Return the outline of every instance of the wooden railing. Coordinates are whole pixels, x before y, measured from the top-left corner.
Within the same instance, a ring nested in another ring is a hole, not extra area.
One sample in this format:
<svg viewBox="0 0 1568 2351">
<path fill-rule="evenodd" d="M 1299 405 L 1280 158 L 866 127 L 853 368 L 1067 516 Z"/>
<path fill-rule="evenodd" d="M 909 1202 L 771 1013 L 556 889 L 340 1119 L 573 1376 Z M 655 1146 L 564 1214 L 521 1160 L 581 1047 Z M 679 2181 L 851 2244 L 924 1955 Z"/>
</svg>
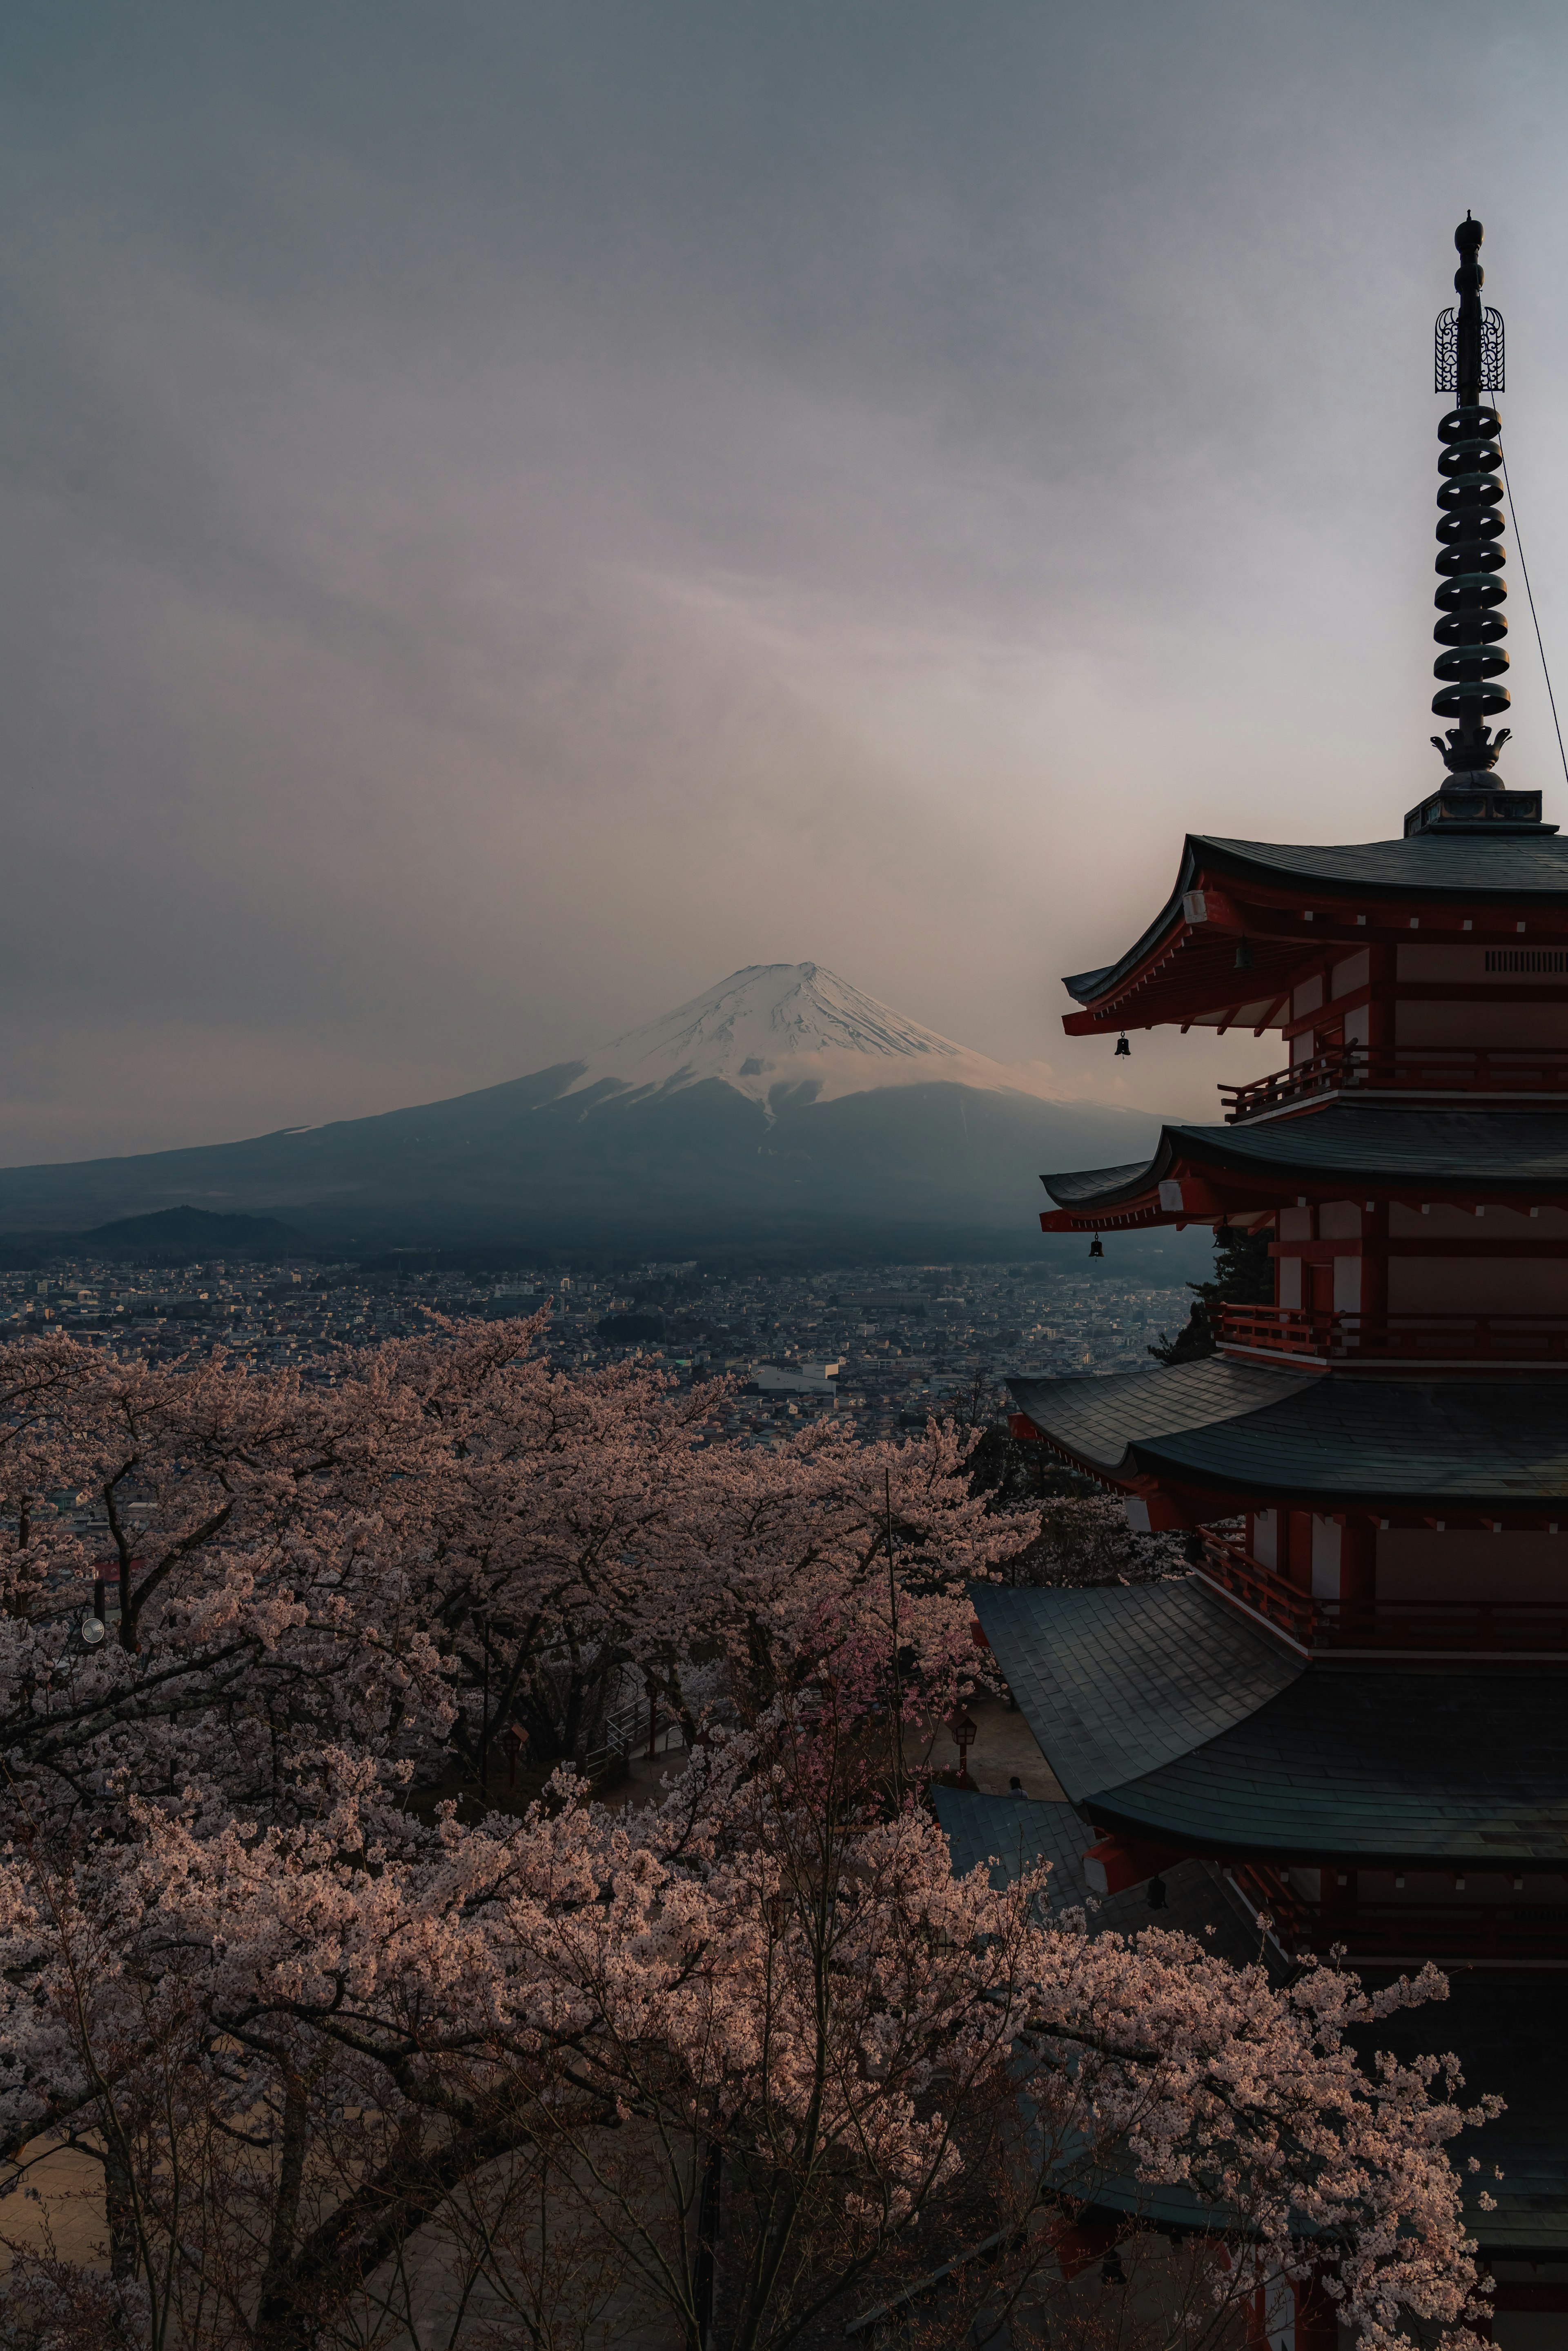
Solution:
<svg viewBox="0 0 1568 2351">
<path fill-rule="evenodd" d="M 1328 1901 L 1313 1904 L 1298 1896 L 1273 1869 L 1246 1862 L 1226 1864 L 1233 1883 L 1254 1911 L 1267 1912 L 1281 1947 L 1293 1955 L 1310 1950 L 1322 1960 L 1335 1945 L 1343 1947 L 1350 1962 L 1421 1956 L 1497 1964 L 1561 1953 L 1568 1943 L 1568 1905 L 1503 1899 L 1469 1899 L 1457 1891 L 1452 1902 L 1371 1902 L 1332 1890 Z M 1473 1872 L 1479 1892 L 1488 1873 Z"/>
<path fill-rule="evenodd" d="M 1298 1592 L 1282 1578 L 1250 1557 L 1242 1546 L 1205 1529 L 1202 1533 L 1203 1560 L 1199 1573 L 1234 1599 L 1285 1633 L 1305 1648 L 1314 1646 L 1317 1625 L 1317 1604 L 1308 1595 Z"/>
<path fill-rule="evenodd" d="M 1352 1045 L 1334 1048 L 1243 1085 L 1219 1085 L 1227 1123 L 1237 1123 L 1342 1090 L 1361 1089 L 1438 1094 L 1568 1094 L 1568 1049 L 1554 1047 L 1412 1047 L 1374 1048 Z"/>
<path fill-rule="evenodd" d="M 1538 1658 L 1568 1657 L 1568 1603 L 1434 1603 L 1344 1602 L 1312 1597 L 1248 1554 L 1242 1546 L 1205 1530 L 1200 1576 L 1309 1652 L 1338 1650 L 1410 1655 L 1485 1655 Z M 1563 1536 L 1564 1558 L 1568 1562 L 1568 1536 Z"/>
<path fill-rule="evenodd" d="M 1568 1315 L 1449 1312 L 1370 1315 L 1349 1310 L 1331 1313 L 1271 1306 L 1224 1304 L 1220 1309 L 1219 1343 L 1228 1350 L 1287 1356 L 1307 1362 L 1347 1364 L 1375 1362 L 1568 1365 Z"/>
</svg>

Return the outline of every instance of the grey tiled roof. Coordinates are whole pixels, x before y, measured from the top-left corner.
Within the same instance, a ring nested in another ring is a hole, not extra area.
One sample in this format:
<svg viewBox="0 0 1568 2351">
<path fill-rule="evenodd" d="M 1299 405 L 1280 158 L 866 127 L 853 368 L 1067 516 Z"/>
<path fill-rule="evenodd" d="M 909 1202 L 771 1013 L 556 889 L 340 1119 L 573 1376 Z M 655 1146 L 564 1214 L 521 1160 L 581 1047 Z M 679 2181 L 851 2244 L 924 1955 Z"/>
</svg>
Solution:
<svg viewBox="0 0 1568 2351">
<path fill-rule="evenodd" d="M 1383 1776 L 1369 1801 L 1401 1812 L 1416 1776 L 1439 1782 L 1427 1802 L 1430 1815 L 1453 1818 L 1452 1782 L 1468 1760 L 1484 1772 L 1507 1750 L 1501 1776 L 1488 1782 L 1500 1801 L 1568 1785 L 1554 1679 L 1323 1672 L 1312 1667 L 1212 1745 L 1235 1762 L 1229 1792 L 1255 1802 L 1271 1773 L 1281 1817 L 1300 1819 L 1306 1840 L 1319 1834 L 1319 1779 L 1355 1810 L 1368 1794 L 1330 1744 L 1347 1740 Z M 1491 2090 L 1507 2100 L 1500 2120 L 1461 2135 L 1450 2149 L 1467 2184 L 1468 2223 L 1485 2257 L 1568 2256 L 1568 2132 L 1563 2131 L 1562 2084 L 1568 2079 L 1568 2008 L 1560 1977 L 1483 1970 L 1452 1975 L 1448 2000 L 1396 2014 L 1354 2037 L 1367 2064 L 1380 2049 L 1405 2058 L 1454 2049 L 1464 2065 L 1467 2100 Z M 1019 1859 L 1053 1859 L 1052 1909 L 1083 1900 L 1080 1857 L 1094 1836 L 1069 1806 L 936 1789 L 932 1798 L 959 1872 L 996 1855 L 992 1883 L 1006 1882 Z M 1237 1966 L 1259 1956 L 1260 1938 L 1246 1907 L 1213 1863 L 1195 1858 L 1166 1870 L 1167 1907 L 1152 1913 L 1141 1886 L 1086 1911 L 1090 1933 L 1177 1927 Z M 1105 2185 L 1096 2200 L 1181 2226 L 1201 2221 L 1201 2213 L 1177 2191 L 1148 2190 L 1128 2181 Z M 1479 1858 L 1504 1857 L 1472 1805 Z M 1270 1942 L 1262 1955 L 1276 1982 L 1291 1971 Z M 1113 1595 L 1061 1593 L 1031 1595 L 1053 1605 Z M 1126 1633 L 1125 1618 L 1113 1612 L 1100 1620 L 1108 1635 Z M 1167 1587 L 1145 1587 L 1122 1598 L 1149 1602 Z M 1003 1670 L 1018 1672 L 1017 1696 L 1029 1668 L 1009 1655 Z M 1472 2153 L 1485 2167 L 1474 2179 L 1463 2168 Z M 1476 2200 L 1483 2189 L 1496 2199 L 1489 2213 Z M 1145 1783 L 1182 1777 L 1178 1765 Z M 1490 1826 L 1513 1836 L 1500 1812 Z"/>
<path fill-rule="evenodd" d="M 1410 892 L 1472 897 L 1495 894 L 1558 895 L 1568 893 L 1568 837 L 1520 831 L 1494 837 L 1418 835 L 1357 844 L 1301 845 L 1260 842 L 1217 836 L 1188 836 L 1206 863 L 1253 873 L 1260 880 L 1315 881 L 1371 894 Z"/>
<path fill-rule="evenodd" d="M 1076 1804 L 1156 1771 L 1251 1715 L 1302 1672 L 1302 1662 L 1238 1614 L 1194 1577 L 1153 1585 L 1082 1590 L 1004 1589 L 978 1583 L 970 1588 L 973 1605 L 1015 1699 L 1069 1798 Z"/>
<path fill-rule="evenodd" d="M 993 1887 L 1006 1886 L 1040 1861 L 1051 1865 L 1046 1900 L 1053 1915 L 1085 1901 L 1086 1893 L 1082 1857 L 1096 1837 L 1070 1803 L 936 1786 L 930 1791 L 932 1805 L 950 1847 L 954 1875 L 962 1876 L 986 1864 Z"/>
<path fill-rule="evenodd" d="M 1051 1198 L 1062 1207 L 1103 1201 L 1108 1205 L 1118 1198 L 1135 1196 L 1158 1179 L 1157 1172 L 1171 1164 L 1171 1155 L 1166 1146 L 1166 1138 L 1186 1130 L 1164 1126 L 1161 1131 L 1161 1142 L 1153 1160 L 1106 1168 L 1042 1175 L 1040 1180 Z"/>
<path fill-rule="evenodd" d="M 1563 2130 L 1561 2085 L 1568 2077 L 1568 2010 L 1558 1978 L 1485 1972 L 1452 1977 L 1448 2001 L 1398 2012 L 1353 2037 L 1369 2068 L 1378 2049 L 1406 2060 L 1425 2053 L 1456 2050 L 1465 2074 L 1464 2104 L 1492 2091 L 1507 2101 L 1503 2116 L 1453 2141 L 1450 2151 L 1467 2183 L 1468 2223 L 1484 2255 L 1500 2259 L 1568 2253 L 1568 2134 Z M 996 1856 L 991 1883 L 1002 1885 L 1017 1873 L 1017 1859 L 1052 1858 L 1050 1904 L 1054 1912 L 1085 1901 L 1077 1857 L 1093 1837 L 1068 1805 L 934 1788 L 931 1796 L 958 1875 Z M 1239 1968 L 1260 1955 L 1277 1984 L 1295 1972 L 1272 1942 L 1263 1942 L 1246 1905 L 1213 1864 L 1194 1859 L 1166 1871 L 1166 1907 L 1151 1912 L 1144 1885 L 1085 1910 L 1089 1934 L 1176 1928 Z M 1189 2199 L 1125 2182 L 1106 2186 L 1099 2199 L 1113 2209 L 1137 2209 L 1152 2220 L 1200 2225 L 1203 2217 Z M 1464 2171 L 1472 2153 L 1484 2166 L 1479 2178 Z M 1497 2209 L 1485 2212 L 1476 2199 L 1490 2190 Z"/>
<path fill-rule="evenodd" d="M 1014 1378 L 1007 1384 L 1018 1407 L 1048 1439 L 1096 1469 L 1126 1480 L 1145 1473 L 1213 1490 L 1257 1496 L 1482 1513 L 1568 1499 L 1568 1402 L 1550 1381 L 1521 1378 L 1424 1380 L 1272 1373 L 1216 1355 L 1193 1364 L 1098 1379 L 1062 1381 Z"/>
<path fill-rule="evenodd" d="M 1494 2121 L 1458 2133 L 1448 2150 L 1460 2176 L 1465 2224 L 1483 2262 L 1568 2258 L 1568 2134 L 1563 2129 L 1562 2084 L 1568 2079 L 1568 2013 L 1558 1978 L 1487 1972 L 1452 1977 L 1448 2000 L 1403 2011 L 1348 2037 L 1370 2074 L 1381 2050 L 1405 2060 L 1452 2051 L 1459 2059 L 1465 2085 L 1460 2102 L 1473 2105 L 1482 2092 L 1494 2091 L 1506 2100 L 1505 2112 Z M 1097 2189 L 1094 2202 L 1113 2211 L 1137 2212 L 1147 2225 L 1212 2226 L 1211 2217 L 1180 2187 L 1147 2188 L 1127 2178 Z M 1468 2172 L 1471 2156 L 1483 2167 L 1478 2175 Z M 1494 2202 L 1490 2211 L 1479 2200 L 1484 2193 Z"/>
<path fill-rule="evenodd" d="M 1075 1380 L 1014 1378 L 1007 1383 L 1018 1406 L 1041 1432 L 1076 1456 L 1103 1469 L 1119 1469 L 1131 1446 L 1253 1412 L 1291 1397 L 1322 1379 L 1318 1373 L 1287 1374 L 1216 1355 L 1181 1365 Z"/>
<path fill-rule="evenodd" d="M 1067 1795 L 1096 1822 L 1179 1848 L 1283 1858 L 1561 1867 L 1568 1865 L 1568 1711 L 1563 1677 L 1551 1674 L 1308 1666 L 1234 1612 L 1194 1577 L 1147 1586 L 1086 1591 L 972 1589 L 971 1597 L 999 1668 Z"/>
<path fill-rule="evenodd" d="M 1306 1383 L 1295 1395 L 1235 1420 L 1160 1436 L 1132 1448 L 1140 1467 L 1230 1490 L 1335 1497 L 1340 1507 L 1354 1499 L 1391 1506 L 1498 1510 L 1568 1497 L 1568 1403 L 1549 1380 L 1450 1381 L 1359 1380 L 1329 1374 Z"/>
<path fill-rule="evenodd" d="M 1373 896 L 1561 898 L 1568 895 L 1568 840 L 1560 835 L 1517 833 L 1500 837 L 1421 835 L 1367 843 L 1315 846 L 1256 842 L 1211 836 L 1187 835 L 1173 894 L 1152 924 L 1119 958 L 1103 967 L 1065 977 L 1062 984 L 1080 1003 L 1092 1003 L 1135 965 L 1176 920 L 1183 893 L 1192 887 L 1198 870 L 1233 873 L 1273 887 L 1322 884 L 1326 893 Z"/>
<path fill-rule="evenodd" d="M 1145 1193 L 1181 1163 L 1274 1178 L 1342 1179 L 1352 1186 L 1404 1181 L 1438 1192 L 1447 1187 L 1503 1195 L 1568 1186 L 1568 1117 L 1557 1113 L 1364 1108 L 1342 1102 L 1295 1117 L 1249 1126 L 1166 1124 L 1151 1160 L 1138 1165 L 1049 1175 L 1040 1178 L 1052 1199 L 1063 1207 L 1113 1206 Z"/>
<path fill-rule="evenodd" d="M 955 1876 L 988 1863 L 990 1883 L 998 1887 L 1011 1882 L 1037 1859 L 1051 1862 L 1047 1899 L 1052 1916 L 1081 1907 L 1091 1936 L 1111 1931 L 1130 1935 L 1150 1927 L 1189 1933 L 1207 1949 L 1240 1967 L 1261 1957 L 1278 1980 L 1291 1970 L 1275 1945 L 1261 1938 L 1252 1912 L 1214 1864 L 1201 1860 L 1183 1861 L 1164 1873 L 1165 1905 L 1151 1909 L 1146 1881 L 1098 1901 L 1088 1894 L 1082 1858 L 1097 1835 L 1069 1804 L 934 1787 L 930 1798 L 950 1849 Z"/>
<path fill-rule="evenodd" d="M 1448 2149 L 1462 2176 L 1472 2154 L 1484 2167 L 1479 2178 L 1467 2179 L 1467 2222 L 1484 2256 L 1498 2259 L 1568 2254 L 1568 2132 L 1563 2126 L 1563 2085 L 1568 2081 L 1568 2009 L 1561 1975 L 1508 1975 L 1483 1971 L 1451 1976 L 1448 2001 L 1399 2012 L 1354 2038 L 1366 2055 L 1385 2048 L 1405 2060 L 1417 2053 L 1454 2050 L 1460 2059 L 1467 2085 L 1460 2103 L 1470 2104 L 1484 2091 L 1503 2096 L 1507 2109 L 1497 2121 L 1459 2134 Z M 1498 2208 L 1489 2214 L 1474 2202 L 1482 2189 L 1491 2192 Z M 1495 2165 L 1503 2170 L 1500 2183 L 1490 2175 Z"/>
<path fill-rule="evenodd" d="M 1568 1708 L 1560 1676 L 1457 1670 L 1436 1674 L 1313 1666 L 1246 1720 L 1155 1770 L 1094 1796 L 1095 1816 L 1176 1845 L 1277 1858 L 1326 1855 L 1366 1865 L 1440 1864 L 1562 1869 L 1568 1865 Z"/>
</svg>

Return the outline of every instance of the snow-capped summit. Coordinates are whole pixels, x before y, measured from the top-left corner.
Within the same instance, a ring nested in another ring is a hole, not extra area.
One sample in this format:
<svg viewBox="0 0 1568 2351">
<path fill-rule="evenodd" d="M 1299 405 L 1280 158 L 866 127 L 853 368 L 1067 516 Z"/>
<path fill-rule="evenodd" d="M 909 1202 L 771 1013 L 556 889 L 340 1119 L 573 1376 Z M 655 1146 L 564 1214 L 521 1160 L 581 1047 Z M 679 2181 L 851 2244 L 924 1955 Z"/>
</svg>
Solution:
<svg viewBox="0 0 1568 2351">
<path fill-rule="evenodd" d="M 624 1033 L 588 1060 L 567 1091 L 576 1092 L 608 1082 L 634 1091 L 675 1091 L 713 1079 L 767 1106 L 784 1088 L 791 1100 L 823 1102 L 890 1086 L 943 1082 L 1039 1095 L 1043 1090 L 1033 1073 L 1011 1069 L 912 1021 L 821 966 L 808 962 L 745 967 L 655 1021 Z"/>
<path fill-rule="evenodd" d="M 8 1230 L 79 1234 L 111 1219 L 182 1207 L 272 1217 L 340 1252 L 466 1244 L 680 1257 L 718 1248 L 819 1249 L 838 1262 L 886 1253 L 893 1232 L 920 1258 L 946 1253 L 951 1237 L 989 1232 L 1002 1255 L 1019 1254 L 1037 1231 L 1040 1168 L 1124 1165 L 1146 1158 L 1159 1129 L 1145 1113 L 1051 1098 L 1048 1068 L 1009 1068 L 906 1019 L 821 967 L 804 963 L 750 967 L 660 1019 L 625 1032 L 601 1051 L 435 1102 L 225 1144 L 68 1166 L 0 1169 L 0 1221 Z"/>
</svg>

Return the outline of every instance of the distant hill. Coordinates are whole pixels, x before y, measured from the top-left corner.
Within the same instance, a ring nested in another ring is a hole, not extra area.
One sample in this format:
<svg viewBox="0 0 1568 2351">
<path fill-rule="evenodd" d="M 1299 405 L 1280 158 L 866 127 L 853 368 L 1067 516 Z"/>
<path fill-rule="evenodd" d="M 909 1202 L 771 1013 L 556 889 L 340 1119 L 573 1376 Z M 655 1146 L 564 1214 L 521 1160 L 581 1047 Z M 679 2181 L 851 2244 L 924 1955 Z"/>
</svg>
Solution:
<svg viewBox="0 0 1568 2351">
<path fill-rule="evenodd" d="M 185 1205 L 116 1219 L 83 1231 L 38 1235 L 5 1249 L 6 1257 L 35 1259 L 42 1254 L 73 1254 L 101 1259 L 121 1259 L 141 1264 L 189 1262 L 207 1258 L 246 1256 L 273 1260 L 308 1251 L 308 1246 L 293 1228 L 275 1217 L 211 1212 Z"/>
<path fill-rule="evenodd" d="M 184 1205 L 118 1218 L 86 1230 L 78 1237 L 85 1249 L 101 1256 L 135 1255 L 141 1261 L 151 1261 L 148 1255 L 177 1252 L 186 1257 L 239 1252 L 281 1257 L 303 1247 L 302 1238 L 292 1227 L 275 1217 L 243 1214 L 221 1214 Z"/>
<path fill-rule="evenodd" d="M 1034 1075 L 998 1064 L 910 1021 L 816 965 L 754 967 L 592 1056 L 434 1104 L 226 1144 L 120 1158 L 0 1171 L 0 1228 L 35 1238 L 204 1214 L 212 1251 L 252 1245 L 218 1238 L 218 1228 L 279 1219 L 290 1241 L 352 1250 L 501 1242 L 574 1250 L 622 1244 L 667 1257 L 754 1247 L 932 1255 L 967 1236 L 968 1253 L 1040 1250 L 1040 1172 L 1137 1161 L 1152 1147 L 1159 1122 L 1140 1113 L 1045 1098 Z"/>
</svg>

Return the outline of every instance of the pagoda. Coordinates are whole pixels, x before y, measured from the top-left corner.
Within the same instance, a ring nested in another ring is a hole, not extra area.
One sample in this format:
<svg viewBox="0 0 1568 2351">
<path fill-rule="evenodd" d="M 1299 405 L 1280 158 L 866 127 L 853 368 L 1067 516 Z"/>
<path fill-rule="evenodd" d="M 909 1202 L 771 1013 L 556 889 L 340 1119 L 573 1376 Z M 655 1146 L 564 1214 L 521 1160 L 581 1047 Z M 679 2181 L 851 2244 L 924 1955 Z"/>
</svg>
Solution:
<svg viewBox="0 0 1568 2351">
<path fill-rule="evenodd" d="M 1568 841 L 1498 770 L 1507 693 L 1501 319 L 1481 303 L 1480 223 L 1458 226 L 1458 303 L 1437 321 L 1437 388 L 1452 397 L 1438 426 L 1436 746 L 1442 770 L 1392 840 L 1329 847 L 1187 836 L 1172 894 L 1143 935 L 1111 963 L 1067 979 L 1069 1035 L 1106 1039 L 1168 1024 L 1278 1036 L 1273 1071 L 1222 1092 L 1218 1123 L 1166 1125 L 1147 1164 L 1047 1176 L 1046 1230 L 1089 1235 L 1097 1255 L 1122 1231 L 1198 1223 L 1267 1236 L 1273 1302 L 1220 1309 L 1211 1354 L 1134 1374 L 1011 1381 L 1014 1429 L 1124 1499 L 1135 1527 L 1190 1530 L 1190 1573 L 1147 1586 L 1082 1591 L 976 1589 L 982 1632 L 1080 1822 L 1089 1884 L 1112 1896 L 1145 1885 L 1157 1904 L 1169 1868 L 1199 1858 L 1261 1917 L 1283 1962 L 1335 1949 L 1369 1980 L 1435 1961 L 1450 1973 L 1450 2002 L 1409 2016 L 1402 2045 L 1459 2051 L 1471 2091 L 1501 2091 L 1510 2111 L 1475 2140 L 1498 2209 L 1472 2212 L 1505 2343 L 1567 2337 L 1568 2238 Z"/>
</svg>

